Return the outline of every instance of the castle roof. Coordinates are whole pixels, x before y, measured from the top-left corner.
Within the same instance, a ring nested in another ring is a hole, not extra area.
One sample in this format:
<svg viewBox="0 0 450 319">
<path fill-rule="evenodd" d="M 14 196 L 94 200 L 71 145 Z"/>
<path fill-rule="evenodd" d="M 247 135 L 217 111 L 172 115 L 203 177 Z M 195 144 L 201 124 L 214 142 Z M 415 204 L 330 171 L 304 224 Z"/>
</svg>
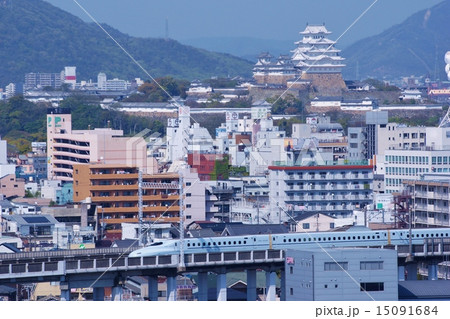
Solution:
<svg viewBox="0 0 450 319">
<path fill-rule="evenodd" d="M 307 25 L 304 31 L 300 32 L 300 34 L 305 34 L 303 35 L 310 34 L 332 34 L 326 29 L 325 25 Z"/>
</svg>

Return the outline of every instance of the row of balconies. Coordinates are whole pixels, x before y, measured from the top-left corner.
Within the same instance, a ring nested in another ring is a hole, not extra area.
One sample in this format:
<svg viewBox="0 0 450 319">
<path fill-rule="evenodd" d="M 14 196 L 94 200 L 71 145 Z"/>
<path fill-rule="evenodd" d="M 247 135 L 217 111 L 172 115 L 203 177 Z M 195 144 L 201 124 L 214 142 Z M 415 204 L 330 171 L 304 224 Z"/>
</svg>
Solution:
<svg viewBox="0 0 450 319">
<path fill-rule="evenodd" d="M 91 198 L 93 202 L 117 202 L 121 201 L 128 202 L 137 202 L 138 200 L 137 195 L 124 196 L 122 195 L 112 196 L 114 195 L 108 196 L 110 195 L 102 196 L 92 194 Z M 161 194 L 163 195 L 143 195 L 142 197 L 144 201 L 160 201 L 164 200 L 169 201 L 174 201 L 179 200 L 179 195 L 167 195 Z"/>
<path fill-rule="evenodd" d="M 101 208 L 100 212 L 98 212 L 99 216 L 105 215 L 104 216 L 104 218 L 112 218 L 106 214 L 119 214 L 117 215 L 128 213 L 134 213 L 138 214 L 139 208 L 136 204 L 136 206 L 130 207 L 107 207 Z M 174 205 L 172 206 L 143 206 L 142 210 L 144 214 L 147 213 L 159 213 L 168 212 L 172 213 L 180 211 L 180 207 L 178 205 Z"/>
<path fill-rule="evenodd" d="M 351 182 L 347 183 L 349 184 L 340 184 L 320 185 L 314 185 L 308 184 L 303 186 L 301 185 L 294 185 L 288 186 L 287 190 L 285 191 L 294 190 L 352 190 L 371 189 L 371 188 L 370 184 L 350 184 Z"/>
<path fill-rule="evenodd" d="M 439 212 L 449 214 L 449 208 L 448 204 L 447 206 L 440 204 L 427 204 L 417 203 L 415 204 L 415 208 L 416 212 L 418 210 L 430 212 Z"/>
<path fill-rule="evenodd" d="M 179 219 L 178 215 L 174 214 L 165 214 L 164 216 L 160 217 L 160 215 L 156 214 L 148 216 L 147 216 L 142 219 L 146 222 L 153 222 L 158 220 L 159 222 L 178 223 Z M 116 218 L 107 218 L 107 216 L 106 215 L 104 219 L 99 219 L 100 222 L 104 222 L 106 224 L 113 224 L 132 223 L 136 223 L 138 222 L 138 218 L 120 218 L 122 217 Z M 105 231 L 110 233 L 110 230 Z"/>
<path fill-rule="evenodd" d="M 306 174 L 300 175 L 296 174 L 292 175 L 288 175 L 283 179 L 286 180 L 303 180 L 307 181 L 318 180 L 347 180 L 351 179 L 352 180 L 356 179 L 360 180 L 369 179 L 373 179 L 373 175 L 372 173 L 368 174 L 354 174 L 348 173 L 350 174 L 337 174 L 317 175 L 319 174 L 314 175 Z"/>
<path fill-rule="evenodd" d="M 288 196 L 288 201 L 320 201 L 324 200 L 328 201 L 343 200 L 372 200 L 372 196 L 370 195 L 361 194 L 359 195 L 319 195 L 309 196 L 311 195 L 303 196 Z"/>
<path fill-rule="evenodd" d="M 294 209 L 294 212 L 298 212 L 299 213 L 307 211 L 309 212 L 314 211 L 325 212 L 330 211 L 338 213 L 343 210 L 349 211 L 350 210 L 359 209 L 359 205 L 356 205 L 349 204 L 345 205 L 309 205 L 299 210 L 298 208 Z"/>
<path fill-rule="evenodd" d="M 417 198 L 421 198 L 436 199 L 450 200 L 450 198 L 449 193 L 435 192 L 420 191 L 416 191 L 415 193 L 415 197 Z"/>
</svg>

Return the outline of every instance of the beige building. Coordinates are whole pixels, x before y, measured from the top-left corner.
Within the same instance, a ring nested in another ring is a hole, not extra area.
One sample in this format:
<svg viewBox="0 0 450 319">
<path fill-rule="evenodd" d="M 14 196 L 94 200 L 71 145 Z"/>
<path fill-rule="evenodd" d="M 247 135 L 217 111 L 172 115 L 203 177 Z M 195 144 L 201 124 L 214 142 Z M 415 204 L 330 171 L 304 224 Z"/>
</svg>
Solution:
<svg viewBox="0 0 450 319">
<path fill-rule="evenodd" d="M 90 130 L 72 130 L 72 125 L 70 109 L 60 108 L 49 108 L 47 111 L 47 143 L 48 165 L 48 180 L 56 179 L 69 182 L 73 181 L 73 165 L 93 163 L 134 165 L 139 167 L 146 173 L 153 173 L 156 168 L 155 162 L 153 158 L 147 157 L 147 143 L 141 136 L 131 137 L 123 137 L 123 131 L 106 128 Z"/>
<path fill-rule="evenodd" d="M 25 196 L 25 183 L 24 179 L 20 178 L 16 179 L 15 174 L 9 174 L 0 178 L 0 194 L 7 198 L 13 196 L 17 196 L 21 197 Z"/>
<path fill-rule="evenodd" d="M 294 227 L 291 226 L 291 229 L 296 232 L 321 232 L 330 231 L 335 228 L 335 218 L 329 216 L 325 214 L 319 213 L 305 213 L 296 218 L 296 224 L 293 225 Z"/>
</svg>

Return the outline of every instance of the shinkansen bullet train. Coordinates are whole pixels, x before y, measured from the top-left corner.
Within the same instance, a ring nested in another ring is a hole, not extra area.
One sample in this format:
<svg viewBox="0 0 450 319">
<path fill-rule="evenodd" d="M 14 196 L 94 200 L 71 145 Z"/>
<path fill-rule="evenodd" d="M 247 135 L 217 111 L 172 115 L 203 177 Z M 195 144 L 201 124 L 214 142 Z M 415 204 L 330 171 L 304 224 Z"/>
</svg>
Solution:
<svg viewBox="0 0 450 319">
<path fill-rule="evenodd" d="M 259 250 L 274 249 L 284 250 L 289 249 L 306 249 L 322 247 L 324 248 L 339 247 L 364 247 L 394 245 L 409 245 L 410 242 L 409 229 L 398 229 L 396 230 L 331 232 L 275 234 L 221 237 L 193 238 L 184 239 L 184 254 Z M 165 240 L 167 241 L 155 242 L 148 246 L 134 251 L 128 257 L 141 257 L 179 254 L 180 240 Z M 411 232 L 411 243 L 414 245 L 419 244 L 423 244 L 425 239 L 430 238 L 448 238 L 450 233 L 450 228 L 430 228 L 426 229 L 413 229 Z"/>
</svg>

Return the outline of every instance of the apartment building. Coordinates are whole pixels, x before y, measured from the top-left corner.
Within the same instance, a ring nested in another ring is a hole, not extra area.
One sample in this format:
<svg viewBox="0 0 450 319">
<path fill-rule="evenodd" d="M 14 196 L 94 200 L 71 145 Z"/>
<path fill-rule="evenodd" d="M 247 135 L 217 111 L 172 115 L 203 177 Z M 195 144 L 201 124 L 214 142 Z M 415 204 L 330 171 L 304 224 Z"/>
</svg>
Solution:
<svg viewBox="0 0 450 319">
<path fill-rule="evenodd" d="M 138 180 L 139 168 L 135 166 L 108 164 L 76 164 L 74 168 L 73 202 L 89 202 L 97 206 L 97 229 L 102 230 L 107 238 L 121 239 L 121 223 L 139 223 L 139 195 Z M 216 197 L 207 196 L 208 185 L 199 181 L 198 174 L 185 167 L 176 173 L 148 174 L 142 174 L 142 210 L 144 223 L 173 223 L 178 224 L 180 220 L 180 208 L 179 204 L 180 194 L 180 187 L 179 183 L 180 173 L 183 177 L 184 211 L 186 223 L 197 220 L 205 220 L 209 214 L 215 212 L 214 208 L 208 206 L 207 199 L 216 202 Z"/>
<path fill-rule="evenodd" d="M 49 180 L 54 179 L 69 182 L 73 182 L 73 165 L 78 164 L 98 163 L 109 164 L 123 164 L 139 166 L 145 173 L 151 173 L 155 172 L 156 168 L 153 158 L 147 157 L 147 142 L 141 137 L 123 137 L 123 131 L 109 128 L 81 130 L 72 130 L 72 123 L 70 109 L 60 108 L 49 108 L 47 111 L 47 148 L 48 160 L 47 177 Z"/>
<path fill-rule="evenodd" d="M 373 165 L 364 160 L 360 162 L 334 162 L 316 163 L 308 165 L 269 166 L 269 178 L 270 182 L 269 193 L 271 211 L 281 220 L 289 220 L 289 218 L 301 215 L 307 212 L 318 212 L 334 216 L 348 216 L 356 209 L 361 209 L 372 203 L 373 175 Z"/>
<path fill-rule="evenodd" d="M 88 165 L 76 164 L 74 168 L 74 202 L 90 201 L 97 206 L 97 217 L 98 225 L 103 225 L 104 234 L 109 238 L 121 239 L 121 223 L 135 223 L 139 222 L 138 174 L 139 170 L 136 166 L 132 167 L 126 165 L 108 164 L 96 164 Z M 148 222 L 168 223 L 173 222 L 178 223 L 180 210 L 179 203 L 179 175 L 174 173 L 164 174 L 143 174 L 143 191 L 142 195 L 143 205 L 143 221 Z"/>
<path fill-rule="evenodd" d="M 384 163 L 385 167 L 385 192 L 387 193 L 400 192 L 403 188 L 403 182 L 408 181 L 414 181 L 420 179 L 420 176 L 427 173 L 438 172 L 450 172 L 450 150 L 434 150 L 430 149 L 425 151 L 403 150 L 386 150 Z"/>
<path fill-rule="evenodd" d="M 449 219 L 450 215 L 449 205 L 450 201 L 450 173 L 445 174 L 426 174 L 423 180 L 409 180 L 404 182 L 405 187 L 408 194 L 411 194 L 411 198 L 413 210 L 412 211 L 412 220 L 414 227 L 449 227 L 450 225 Z"/>
</svg>

